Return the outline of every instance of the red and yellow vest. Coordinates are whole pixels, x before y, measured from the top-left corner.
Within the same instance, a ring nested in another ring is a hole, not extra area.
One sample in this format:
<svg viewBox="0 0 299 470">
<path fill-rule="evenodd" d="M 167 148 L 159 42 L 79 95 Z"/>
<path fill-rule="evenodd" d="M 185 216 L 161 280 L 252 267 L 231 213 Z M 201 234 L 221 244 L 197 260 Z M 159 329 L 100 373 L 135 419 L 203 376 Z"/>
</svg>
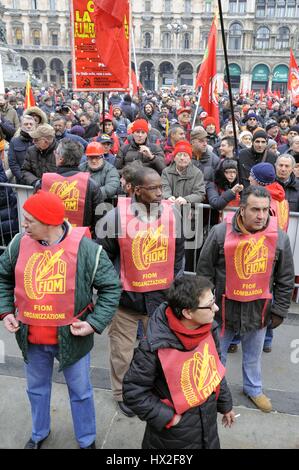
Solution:
<svg viewBox="0 0 299 470">
<path fill-rule="evenodd" d="M 45 173 L 42 177 L 42 189 L 55 194 L 64 202 L 66 217 L 73 227 L 82 227 L 83 225 L 85 202 L 89 177 L 89 173 L 79 172 L 72 176 L 65 177 L 56 173 Z"/>
<path fill-rule="evenodd" d="M 130 198 L 119 198 L 118 205 L 121 227 L 121 234 L 118 239 L 120 248 L 121 267 L 120 268 L 122 285 L 125 291 L 142 292 L 146 292 L 167 289 L 173 280 L 174 276 L 175 246 L 175 221 L 172 207 L 168 201 L 162 201 L 161 206 L 161 216 L 154 221 L 148 222 L 143 222 L 132 213 L 132 202 Z"/>
<path fill-rule="evenodd" d="M 226 218 L 226 234 L 224 246 L 224 250 L 226 267 L 226 281 L 225 296 L 229 299 L 242 302 L 254 301 L 260 299 L 271 299 L 272 295 L 270 292 L 270 282 L 278 237 L 277 220 L 275 217 L 271 217 L 268 226 L 262 231 L 254 233 L 240 235 L 233 231 L 232 226 L 232 219 L 234 214 L 229 214 Z"/>
<path fill-rule="evenodd" d="M 57 244 L 49 246 L 43 246 L 37 241 L 31 239 L 28 235 L 24 235 L 21 240 L 18 260 L 15 269 L 16 286 L 15 291 L 16 307 L 18 311 L 18 318 L 22 323 L 35 326 L 62 326 L 70 324 L 74 321 L 76 273 L 78 251 L 81 240 L 86 234 L 86 228 L 70 229 L 68 236 L 64 240 Z"/>
<path fill-rule="evenodd" d="M 202 340 L 194 350 L 184 352 L 169 348 L 158 350 L 158 356 L 161 363 L 176 413 L 181 414 L 194 407 L 202 405 L 217 388 L 225 374 L 225 368 L 220 361 L 212 334 L 210 334 Z"/>
</svg>

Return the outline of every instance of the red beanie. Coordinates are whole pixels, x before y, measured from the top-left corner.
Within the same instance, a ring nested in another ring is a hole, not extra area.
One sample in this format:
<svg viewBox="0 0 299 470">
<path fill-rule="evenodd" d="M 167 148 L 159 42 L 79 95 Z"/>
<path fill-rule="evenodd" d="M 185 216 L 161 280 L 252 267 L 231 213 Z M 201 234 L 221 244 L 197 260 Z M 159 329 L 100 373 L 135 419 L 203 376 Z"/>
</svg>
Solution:
<svg viewBox="0 0 299 470">
<path fill-rule="evenodd" d="M 131 130 L 132 128 L 132 133 L 136 131 L 142 130 L 143 131 L 147 133 L 149 132 L 148 123 L 145 119 L 136 119 L 138 120 L 134 121 Z"/>
<path fill-rule="evenodd" d="M 37 193 L 29 197 L 23 205 L 23 209 L 25 210 L 35 218 L 44 224 L 49 225 L 54 225 L 54 226 L 62 224 L 65 216 L 65 210 L 64 205 L 61 199 L 56 195 L 52 193 L 41 190 L 40 189 Z"/>
<path fill-rule="evenodd" d="M 216 121 L 214 117 L 210 116 L 208 116 L 208 117 L 204 119 L 203 123 L 203 127 L 206 128 L 207 126 L 212 124 L 213 125 L 216 127 Z"/>
<path fill-rule="evenodd" d="M 192 159 L 192 148 L 191 144 L 187 141 L 180 141 L 175 144 L 175 145 L 173 153 L 174 157 L 177 153 L 182 152 L 183 152 L 187 153 Z"/>
</svg>

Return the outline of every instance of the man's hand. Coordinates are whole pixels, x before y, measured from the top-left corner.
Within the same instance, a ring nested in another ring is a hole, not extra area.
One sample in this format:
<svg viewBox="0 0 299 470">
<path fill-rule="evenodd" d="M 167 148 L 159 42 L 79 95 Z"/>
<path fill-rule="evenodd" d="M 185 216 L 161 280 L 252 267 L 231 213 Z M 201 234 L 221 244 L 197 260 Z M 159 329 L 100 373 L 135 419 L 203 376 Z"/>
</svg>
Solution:
<svg viewBox="0 0 299 470">
<path fill-rule="evenodd" d="M 182 206 L 180 205 L 184 205 L 187 204 L 187 200 L 186 199 L 182 197 L 177 197 L 179 198 L 176 198 L 175 202 L 176 204 Z"/>
<path fill-rule="evenodd" d="M 229 412 L 224 414 L 222 420 L 222 425 L 225 427 L 231 427 L 235 421 L 235 414 L 233 410 L 232 410 Z"/>
<path fill-rule="evenodd" d="M 243 192 L 244 186 L 240 184 L 237 184 L 231 189 L 234 194 L 240 193 L 242 190 Z"/>
<path fill-rule="evenodd" d="M 144 156 L 150 160 L 153 160 L 154 159 L 154 155 L 151 152 L 149 148 L 150 147 L 144 146 L 146 145 L 141 145 L 139 151 L 140 149 L 140 151 Z"/>
<path fill-rule="evenodd" d="M 75 336 L 86 336 L 94 333 L 94 329 L 92 327 L 88 322 L 78 320 L 80 321 L 75 321 L 71 326 L 70 324 L 70 329 L 71 333 Z"/>
<path fill-rule="evenodd" d="M 272 313 L 271 314 L 271 322 L 270 327 L 273 329 L 277 328 L 283 321 L 283 317 L 280 316 L 276 314 Z"/>
<path fill-rule="evenodd" d="M 3 320 L 4 325 L 7 330 L 12 333 L 16 333 L 19 329 L 19 323 L 16 319 L 13 314 L 8 314 Z"/>
</svg>

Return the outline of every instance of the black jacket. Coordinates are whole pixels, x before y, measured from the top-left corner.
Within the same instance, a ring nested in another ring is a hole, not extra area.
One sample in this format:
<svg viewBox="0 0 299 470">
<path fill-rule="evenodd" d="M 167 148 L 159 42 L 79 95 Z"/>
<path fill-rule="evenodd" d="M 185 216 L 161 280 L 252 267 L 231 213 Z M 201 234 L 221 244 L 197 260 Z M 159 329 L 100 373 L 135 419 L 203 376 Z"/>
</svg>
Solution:
<svg viewBox="0 0 299 470">
<path fill-rule="evenodd" d="M 249 185 L 249 181 L 250 171 L 252 167 L 256 164 L 261 163 L 262 161 L 270 163 L 274 165 L 278 157 L 268 150 L 265 160 L 263 160 L 264 154 L 256 153 L 253 148 L 250 149 L 244 149 L 240 151 L 239 158 L 239 172 L 240 184 L 243 184 L 246 189 Z"/>
<path fill-rule="evenodd" d="M 16 183 L 20 183 L 22 175 L 21 173 L 21 169 L 24 162 L 26 153 L 29 147 L 33 145 L 32 140 L 30 136 L 23 133 L 23 134 L 12 138 L 9 145 L 8 157 L 9 161 L 9 166 L 12 172 L 16 179 Z"/>
<path fill-rule="evenodd" d="M 281 181 L 278 177 L 276 180 L 282 186 L 285 191 L 285 197 L 288 201 L 289 205 L 289 210 L 292 212 L 299 212 L 299 180 L 296 178 L 294 173 L 291 173 L 289 180 L 286 182 Z"/>
<path fill-rule="evenodd" d="M 164 428 L 166 424 L 171 420 L 174 414 L 174 409 L 160 401 L 164 399 L 172 400 L 158 356 L 158 349 L 170 348 L 184 351 L 183 345 L 170 329 L 165 312 L 168 303 L 164 302 L 155 312 L 149 321 L 146 338 L 142 340 L 135 352 L 131 365 L 123 380 L 123 391 L 125 403 L 135 412 L 140 419 L 147 422 L 142 448 L 151 449 L 215 449 L 220 447 L 217 426 L 217 411 L 224 414 L 232 410 L 232 399 L 225 378 L 221 381 L 218 401 L 214 392 L 204 404 L 190 409 L 184 413 L 179 423 L 169 429 Z M 214 321 L 212 328 L 212 334 L 220 357 L 219 343 L 217 332 L 217 325 Z"/>
<path fill-rule="evenodd" d="M 152 161 L 147 158 L 139 151 L 140 145 L 136 144 L 134 140 L 130 143 L 122 146 L 116 159 L 116 169 L 122 169 L 126 165 L 136 160 L 140 160 L 144 166 L 152 168 L 157 171 L 160 175 L 165 167 L 164 157 L 164 153 L 161 147 L 158 145 L 150 143 L 148 138 L 144 144 L 149 148 L 151 152 L 155 157 Z"/>
<path fill-rule="evenodd" d="M 56 171 L 56 161 L 54 151 L 58 147 L 58 143 L 55 139 L 52 144 L 44 151 L 39 150 L 35 145 L 30 146 L 27 151 L 23 165 L 21 171 L 22 176 L 21 183 L 25 185 L 30 185 L 34 186 L 41 178 L 44 173 Z"/>
<path fill-rule="evenodd" d="M 97 238 L 96 242 L 102 245 L 110 259 L 112 261 L 117 272 L 120 272 L 120 249 L 118 241 L 118 237 L 121 232 L 120 226 L 119 211 L 117 207 L 113 210 L 109 211 L 105 217 L 99 222 L 96 231 Z M 130 309 L 138 314 L 146 314 L 151 315 L 158 306 L 166 299 L 165 290 L 150 291 L 152 292 L 140 293 L 123 291 L 121 296 L 120 303 L 121 306 Z M 175 252 L 174 275 L 176 276 L 182 269 L 184 254 L 184 239 L 181 235 L 181 222 L 179 213 L 174 211 L 176 219 L 176 230 L 177 236 L 175 242 Z"/>
<path fill-rule="evenodd" d="M 218 156 L 214 153 L 207 149 L 205 153 L 202 154 L 200 159 L 198 161 L 193 155 L 192 160 L 193 165 L 200 169 L 203 173 L 204 177 L 204 181 L 213 181 L 214 179 L 215 172 L 219 164 L 220 160 Z"/>
<path fill-rule="evenodd" d="M 278 237 L 275 254 L 270 283 L 270 291 L 273 295 L 272 304 L 269 301 L 265 314 L 264 323 L 262 320 L 262 314 L 265 303 L 265 299 L 259 299 L 255 301 L 240 302 L 232 300 L 226 299 L 225 306 L 225 328 L 243 334 L 250 331 L 255 331 L 261 328 L 269 322 L 270 312 L 282 317 L 287 316 L 294 284 L 294 272 L 293 257 L 289 239 L 286 233 L 278 229 Z M 197 268 L 197 274 L 204 276 L 211 280 L 215 286 L 216 303 L 220 307 L 216 315 L 216 319 L 220 324 L 222 321 L 222 296 L 225 292 L 226 277 L 226 267 L 224 251 L 224 244 L 226 232 L 226 222 L 217 225 L 212 228 L 202 249 Z M 237 212 L 233 219 L 232 223 L 234 232 L 239 235 L 241 241 L 242 235 L 236 223 Z"/>
</svg>

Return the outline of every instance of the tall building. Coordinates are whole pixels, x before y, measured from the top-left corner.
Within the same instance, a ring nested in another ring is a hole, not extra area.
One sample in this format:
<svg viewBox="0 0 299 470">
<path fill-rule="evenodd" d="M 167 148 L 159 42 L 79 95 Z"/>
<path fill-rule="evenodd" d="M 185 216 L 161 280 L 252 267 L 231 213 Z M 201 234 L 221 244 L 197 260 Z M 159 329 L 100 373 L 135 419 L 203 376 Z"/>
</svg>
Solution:
<svg viewBox="0 0 299 470">
<path fill-rule="evenodd" d="M 59 85 L 64 84 L 71 85 L 71 61 L 69 0 L 2 0 L 2 4 L 6 7 L 3 19 L 6 25 L 7 44 L 21 55 L 21 63 L 23 70 L 27 70 L 44 85 L 55 82 Z"/>
<path fill-rule="evenodd" d="M 214 0 L 132 0 L 132 11 L 138 70 L 141 81 L 146 89 L 185 84 L 192 86 L 203 57 L 215 8 L 218 2 Z M 290 46 L 296 54 L 299 44 L 299 0 L 222 0 L 222 5 L 231 79 L 234 90 L 266 89 L 285 89 L 287 83 Z M 70 86 L 71 82 L 70 25 L 69 0 L 1 0 L 6 9 L 3 18 L 6 25 L 8 46 L 20 53 L 23 70 L 28 70 L 45 84 L 53 82 Z M 222 40 L 219 26 L 218 38 L 217 69 L 220 77 L 225 78 L 225 66 L 222 47 Z"/>
</svg>

